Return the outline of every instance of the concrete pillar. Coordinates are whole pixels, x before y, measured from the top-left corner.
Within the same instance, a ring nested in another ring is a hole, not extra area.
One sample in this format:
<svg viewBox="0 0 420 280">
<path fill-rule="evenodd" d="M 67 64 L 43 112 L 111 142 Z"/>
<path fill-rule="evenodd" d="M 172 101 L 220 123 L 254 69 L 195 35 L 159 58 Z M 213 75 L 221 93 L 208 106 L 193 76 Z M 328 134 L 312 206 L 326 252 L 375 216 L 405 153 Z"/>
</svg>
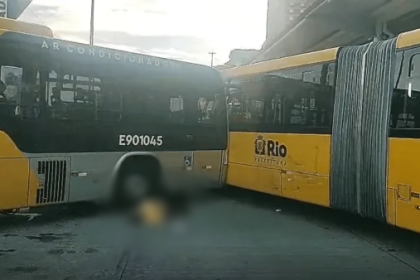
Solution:
<svg viewBox="0 0 420 280">
<path fill-rule="evenodd" d="M 5 17 L 15 19 L 17 19 L 28 6 L 32 1 L 33 0 L 0 0 L 0 17 Z"/>
<path fill-rule="evenodd" d="M 383 33 L 384 23 L 381 21 L 377 21 L 375 25 L 375 34 L 373 38 L 374 43 L 375 42 L 384 40 L 383 39 Z"/>
<path fill-rule="evenodd" d="M 378 21 L 375 25 L 375 32 L 374 41 L 382 41 L 391 38 L 395 37 L 395 35 L 390 32 L 389 31 L 387 28 L 387 23 L 382 21 Z"/>
</svg>

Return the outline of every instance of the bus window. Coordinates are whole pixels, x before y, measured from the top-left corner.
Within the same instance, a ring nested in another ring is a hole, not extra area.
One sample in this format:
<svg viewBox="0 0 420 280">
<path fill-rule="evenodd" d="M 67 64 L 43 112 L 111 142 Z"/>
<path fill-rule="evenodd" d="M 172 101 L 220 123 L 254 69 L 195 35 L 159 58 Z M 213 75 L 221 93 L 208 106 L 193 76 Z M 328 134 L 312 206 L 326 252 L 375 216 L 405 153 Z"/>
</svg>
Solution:
<svg viewBox="0 0 420 280">
<path fill-rule="evenodd" d="M 122 118 L 122 94 L 121 90 L 114 82 L 110 81 L 104 81 L 100 79 L 96 78 L 95 80 L 95 84 L 100 83 L 100 87 L 95 85 L 94 89 L 96 96 L 96 120 L 102 122 L 119 122 Z"/>
<path fill-rule="evenodd" d="M 229 84 L 226 91 L 227 93 L 227 99 L 228 113 L 229 119 L 231 123 L 237 122 L 240 117 L 241 113 L 241 102 L 243 98 L 243 94 L 241 90 L 239 85 L 234 85 L 234 87 L 228 87 L 231 85 Z"/>
<path fill-rule="evenodd" d="M 40 90 L 39 73 L 36 69 L 29 67 L 22 68 L 22 67 L 7 66 L 3 65 L 1 68 L 1 80 L 3 88 L 0 98 L 1 112 L 4 115 L 16 117 L 23 119 L 30 119 L 39 117 Z"/>
<path fill-rule="evenodd" d="M 48 105 L 49 116 L 53 119 L 86 121 L 91 122 L 96 121 L 115 122 L 121 119 L 122 104 L 121 91 L 113 88 L 113 83 L 109 81 L 104 84 L 101 78 L 94 77 L 90 77 L 80 74 L 72 74 L 64 73 L 59 74 L 55 71 L 50 71 L 46 83 L 46 91 L 47 89 L 46 102 Z"/>
<path fill-rule="evenodd" d="M 332 100 L 333 91 L 332 86 L 326 84 L 326 77 L 327 73 L 323 73 L 321 67 L 317 67 L 316 69 L 309 71 L 293 73 L 267 76 L 271 76 L 266 85 L 266 95 L 269 96 L 265 114 L 266 123 L 275 124 L 280 124 L 284 129 L 288 126 L 301 127 L 331 127 L 332 105 Z M 304 80 L 298 80 L 294 78 L 302 76 Z"/>
<path fill-rule="evenodd" d="M 336 64 L 334 63 L 330 63 L 325 67 L 324 65 L 323 71 L 324 69 L 326 70 L 325 77 L 325 85 L 333 87 L 334 85 L 335 78 L 335 74 Z"/>
<path fill-rule="evenodd" d="M 264 89 L 264 81 L 251 81 L 249 82 L 245 82 L 241 84 L 241 88 L 243 93 L 242 98 L 238 100 L 240 108 L 240 117 L 239 122 L 243 122 L 249 124 L 258 124 L 262 122 L 264 118 L 264 108 L 265 104 Z"/>
<path fill-rule="evenodd" d="M 210 118 L 211 118 L 218 123 L 221 121 L 224 122 L 226 121 L 227 113 L 227 108 L 226 104 L 227 100 L 226 98 L 226 94 L 215 94 L 215 99 L 213 103 L 209 102 L 207 102 L 207 106 L 206 111 L 207 114 L 210 114 Z M 212 107 L 210 108 L 209 104 L 212 104 Z"/>
<path fill-rule="evenodd" d="M 328 107 L 326 103 L 331 99 L 328 91 L 324 91 L 325 87 L 313 87 L 302 84 L 302 88 L 298 89 L 301 93 L 294 96 L 287 96 L 285 102 L 285 113 L 287 117 L 284 120 L 286 125 L 313 126 L 330 126 Z"/>
<path fill-rule="evenodd" d="M 270 95 L 273 97 L 267 102 L 267 103 L 265 115 L 265 121 L 266 123 L 275 124 L 280 124 L 283 122 L 284 116 L 283 117 L 284 111 L 284 107 L 283 109 L 284 103 L 284 98 L 279 94 Z"/>
<path fill-rule="evenodd" d="M 169 122 L 171 105 L 171 97 L 167 94 L 162 94 L 146 87 L 135 87 L 131 85 L 126 85 L 128 86 L 120 85 L 123 90 L 123 119 L 124 119 L 132 123 L 143 123 L 148 124 L 152 118 L 157 123 L 163 124 Z"/>
<path fill-rule="evenodd" d="M 220 106 L 216 106 L 217 102 L 217 98 L 216 94 L 211 94 L 201 89 L 197 89 L 196 92 L 192 89 L 174 88 L 169 92 L 158 87 L 154 88 L 141 87 L 140 89 L 133 86 L 123 94 L 123 118 L 139 123 L 149 123 L 152 118 L 155 123 L 168 124 L 184 124 L 188 125 L 213 124 L 218 125 L 219 121 L 226 122 L 226 100 L 223 101 L 224 109 L 220 112 Z M 222 115 L 222 121 L 218 118 Z"/>
<path fill-rule="evenodd" d="M 391 112 L 390 127 L 394 129 L 416 129 L 420 128 L 420 55 L 415 55 L 411 58 L 410 63 L 408 79 L 395 89 L 394 89 L 391 106 Z"/>
<path fill-rule="evenodd" d="M 184 121 L 184 112 L 183 101 L 182 97 L 178 95 L 178 96 L 170 98 L 170 119 L 171 123 L 173 123 L 182 124 Z"/>
<path fill-rule="evenodd" d="M 320 80 L 321 76 L 320 73 L 316 72 L 312 70 L 313 71 L 309 71 L 303 72 L 303 81 L 306 82 L 320 84 Z"/>
<path fill-rule="evenodd" d="M 202 97 L 198 99 L 198 106 L 201 116 L 199 116 L 199 122 L 204 123 L 211 123 L 211 120 L 213 111 L 215 104 L 215 100 Z"/>
<path fill-rule="evenodd" d="M 183 111 L 183 101 L 180 95 L 176 97 L 172 97 L 170 100 L 170 111 L 173 112 L 178 112 Z"/>
<path fill-rule="evenodd" d="M 414 77 L 409 79 L 407 85 L 407 89 L 398 89 L 394 90 L 393 98 L 391 108 L 391 128 L 402 129 L 407 129 L 420 128 L 420 77 Z"/>
<path fill-rule="evenodd" d="M 4 84 L 5 84 L 6 88 L 4 92 L 5 99 L 9 102 L 17 102 L 20 97 L 20 91 L 22 83 L 22 79 L 23 69 L 19 67 L 7 66 L 1 66 L 1 79 Z"/>
<path fill-rule="evenodd" d="M 198 122 L 204 124 L 220 124 L 225 122 L 227 117 L 226 104 L 226 96 L 223 94 L 214 94 L 216 95 L 211 95 L 204 97 L 200 97 L 198 101 L 199 117 Z"/>
</svg>

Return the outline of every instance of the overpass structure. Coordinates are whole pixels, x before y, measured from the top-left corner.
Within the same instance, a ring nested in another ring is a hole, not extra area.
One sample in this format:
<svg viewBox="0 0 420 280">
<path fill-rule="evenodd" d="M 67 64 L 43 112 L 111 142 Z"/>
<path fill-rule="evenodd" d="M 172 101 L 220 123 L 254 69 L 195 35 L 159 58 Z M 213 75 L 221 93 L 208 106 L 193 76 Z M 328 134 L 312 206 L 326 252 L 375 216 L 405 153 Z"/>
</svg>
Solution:
<svg viewBox="0 0 420 280">
<path fill-rule="evenodd" d="M 5 8 L 5 14 L 7 18 L 16 19 L 18 18 L 29 5 L 32 1 L 33 0 L 0 0 L 0 8 Z"/>
<path fill-rule="evenodd" d="M 400 33 L 414 29 L 420 28 L 420 0 L 318 0 L 295 20 L 290 23 L 281 33 L 271 40 L 265 42 L 261 51 L 250 63 L 254 63 L 275 58 L 339 46 L 364 43 L 374 40 L 380 40 L 396 36 Z"/>
</svg>

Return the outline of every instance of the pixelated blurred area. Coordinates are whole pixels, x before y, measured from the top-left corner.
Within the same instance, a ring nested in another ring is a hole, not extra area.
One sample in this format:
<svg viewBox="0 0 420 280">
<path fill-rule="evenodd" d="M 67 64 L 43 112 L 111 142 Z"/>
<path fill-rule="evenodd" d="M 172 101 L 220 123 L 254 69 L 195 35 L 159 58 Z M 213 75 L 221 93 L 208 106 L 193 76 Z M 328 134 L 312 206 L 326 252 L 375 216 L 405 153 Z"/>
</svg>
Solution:
<svg viewBox="0 0 420 280">
<path fill-rule="evenodd" d="M 159 199 L 149 199 L 139 203 L 139 204 L 136 208 L 136 212 L 138 220 L 148 225 L 158 225 L 163 223 L 167 220 L 168 216 L 169 208 L 168 210 L 167 204 L 165 204 L 163 200 Z"/>
<path fill-rule="evenodd" d="M 162 192 L 157 195 L 147 197 L 139 200 L 132 211 L 129 213 L 133 214 L 134 221 L 140 224 L 156 226 L 171 220 L 186 217 L 191 209 L 191 206 L 194 200 L 192 195 L 190 193 L 178 191 L 165 191 L 167 192 Z"/>
</svg>

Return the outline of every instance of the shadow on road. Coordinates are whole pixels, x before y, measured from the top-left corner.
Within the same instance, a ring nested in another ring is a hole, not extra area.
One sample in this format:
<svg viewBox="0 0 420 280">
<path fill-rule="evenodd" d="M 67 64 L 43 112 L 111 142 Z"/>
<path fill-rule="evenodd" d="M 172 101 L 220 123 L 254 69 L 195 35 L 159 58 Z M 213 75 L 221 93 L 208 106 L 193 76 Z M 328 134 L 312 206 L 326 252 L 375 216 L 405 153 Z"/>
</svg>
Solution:
<svg viewBox="0 0 420 280">
<path fill-rule="evenodd" d="M 53 206 L 37 208 L 33 210 L 26 213 L 8 214 L 0 214 L 0 231 L 13 227 L 29 226 L 49 223 L 63 221 L 71 219 L 83 218 L 85 217 L 97 215 L 103 212 L 100 208 L 91 203 L 76 203 L 71 205 L 59 206 Z"/>
<path fill-rule="evenodd" d="M 388 252 L 405 251 L 420 258 L 420 234 L 401 229 L 370 219 L 363 218 L 356 215 L 330 209 L 296 201 L 232 187 L 224 188 L 210 191 L 200 198 L 199 203 L 209 203 L 223 199 L 227 199 L 233 202 L 247 205 L 251 207 L 263 209 L 268 211 L 277 212 L 281 215 L 285 215 L 309 221 L 327 230 L 344 230 Z M 91 217 L 109 212 L 90 203 L 79 203 L 63 206 L 56 206 L 36 209 L 36 211 L 24 216 L 18 215 L 0 215 L 0 231 L 12 227 L 18 227 L 57 222 L 80 218 Z M 30 220 L 32 213 L 39 215 Z"/>
<path fill-rule="evenodd" d="M 375 220 L 365 218 L 352 214 L 323 207 L 265 194 L 243 189 L 232 187 L 228 187 L 213 192 L 214 195 L 221 197 L 254 207 L 277 212 L 282 215 L 286 215 L 309 221 L 327 230 L 345 230 L 389 253 L 403 251 L 420 258 L 420 234 L 419 234 L 382 223 Z"/>
</svg>

